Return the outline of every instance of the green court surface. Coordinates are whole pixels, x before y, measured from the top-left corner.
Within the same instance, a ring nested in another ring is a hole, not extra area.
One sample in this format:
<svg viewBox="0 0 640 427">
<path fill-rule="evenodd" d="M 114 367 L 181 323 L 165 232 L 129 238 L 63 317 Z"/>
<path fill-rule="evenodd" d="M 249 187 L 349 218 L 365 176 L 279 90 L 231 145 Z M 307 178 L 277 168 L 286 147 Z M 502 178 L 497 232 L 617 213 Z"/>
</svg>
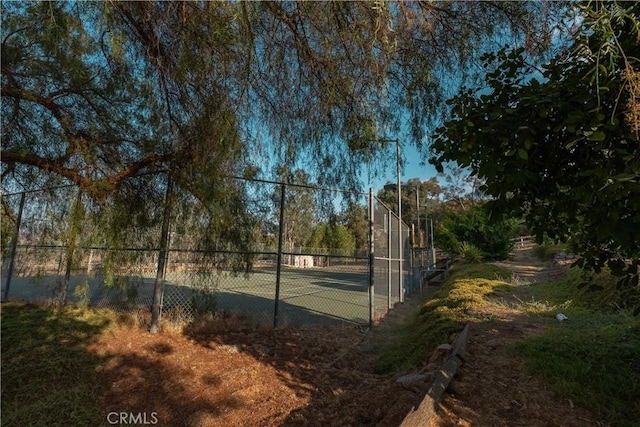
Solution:
<svg viewBox="0 0 640 427">
<path fill-rule="evenodd" d="M 345 268 L 300 268 L 282 267 L 278 305 L 278 325 L 291 325 L 344 322 L 366 324 L 369 320 L 369 282 L 368 269 L 363 267 Z M 276 289 L 276 269 L 257 269 L 247 274 L 237 274 L 226 272 L 197 273 L 193 272 L 171 272 L 166 274 L 163 307 L 188 307 L 209 295 L 215 295 L 215 309 L 239 314 L 259 322 L 272 323 L 274 318 Z M 141 306 L 151 306 L 155 277 L 152 273 L 139 274 L 115 279 L 116 286 L 106 286 L 104 277 L 71 276 L 67 300 L 73 303 L 79 301 L 81 296 L 76 290 L 85 290 L 85 297 L 91 305 L 107 307 L 122 304 Z M 11 279 L 9 300 L 44 301 L 53 296 L 53 289 L 60 281 L 61 277 L 48 276 L 44 277 L 15 277 Z M 384 294 L 375 297 L 376 309 L 386 308 L 387 299 Z M 3 277 L 2 286 L 3 294 L 6 281 Z"/>
</svg>

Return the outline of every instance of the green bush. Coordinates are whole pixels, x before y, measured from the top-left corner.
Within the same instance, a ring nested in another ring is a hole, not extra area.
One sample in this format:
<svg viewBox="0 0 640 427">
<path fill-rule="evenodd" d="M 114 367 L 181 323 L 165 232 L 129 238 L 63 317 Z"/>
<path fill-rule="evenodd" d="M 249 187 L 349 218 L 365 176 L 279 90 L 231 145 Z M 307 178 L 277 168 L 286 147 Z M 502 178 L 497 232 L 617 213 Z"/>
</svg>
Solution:
<svg viewBox="0 0 640 427">
<path fill-rule="evenodd" d="M 486 260 L 502 260 L 507 258 L 513 247 L 512 239 L 518 222 L 514 220 L 491 220 L 491 213 L 485 205 L 479 205 L 466 210 L 457 212 L 451 211 L 447 212 L 438 226 L 436 234 L 436 244 L 443 250 L 455 254 L 460 254 L 461 242 L 465 242 L 474 246 L 480 250 L 482 258 Z"/>
<path fill-rule="evenodd" d="M 462 260 L 468 263 L 479 263 L 482 261 L 483 255 L 482 251 L 476 246 L 468 242 L 462 242 L 460 245 L 459 253 Z"/>
<path fill-rule="evenodd" d="M 452 231 L 448 229 L 446 225 L 439 225 L 436 235 L 436 244 L 439 249 L 447 253 L 455 255 L 459 253 L 461 243 L 456 236 Z"/>
<path fill-rule="evenodd" d="M 534 248 L 534 254 L 540 259 L 544 261 L 553 259 L 555 255 L 561 252 L 567 252 L 567 245 L 563 244 L 544 243 L 539 245 Z"/>
</svg>

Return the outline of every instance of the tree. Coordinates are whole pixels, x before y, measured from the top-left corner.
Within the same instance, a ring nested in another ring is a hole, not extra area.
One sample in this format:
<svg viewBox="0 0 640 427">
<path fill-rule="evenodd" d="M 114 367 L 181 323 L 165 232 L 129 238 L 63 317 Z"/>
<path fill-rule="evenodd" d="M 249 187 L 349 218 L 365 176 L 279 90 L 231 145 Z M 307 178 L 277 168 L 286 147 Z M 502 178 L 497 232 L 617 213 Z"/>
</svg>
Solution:
<svg viewBox="0 0 640 427">
<path fill-rule="evenodd" d="M 189 25 L 212 26 L 222 32 L 229 27 L 230 15 L 211 13 L 187 23 L 170 19 L 178 4 L 128 3 L 85 3 L 43 2 L 3 4 L 2 25 L 2 184 L 5 189 L 17 190 L 72 183 L 95 202 L 93 221 L 102 228 L 95 233 L 96 243 L 116 247 L 143 241 L 149 246 L 157 245 L 169 180 L 173 183 L 172 195 L 178 208 L 200 209 L 200 222 L 192 225 L 201 232 L 193 234 L 201 240 L 192 244 L 202 249 L 209 249 L 223 241 L 232 241 L 241 247 L 251 237 L 241 228 L 246 219 L 243 187 L 227 177 L 243 172 L 238 122 L 228 98 L 215 83 L 219 76 L 211 69 L 236 61 L 232 54 L 213 59 L 211 49 L 204 53 L 204 42 L 187 49 L 181 43 Z M 219 45 L 232 42 L 232 38 L 217 34 Z M 140 235 L 155 228 L 157 232 L 151 238 L 139 239 Z M 180 48 L 180 57 L 172 57 L 167 49 Z M 196 39 L 211 42 L 214 36 Z"/>
<path fill-rule="evenodd" d="M 548 63 L 538 67 L 533 66 L 522 49 L 506 49 L 484 56 L 485 66 L 491 71 L 486 78 L 487 86 L 477 90 L 465 89 L 451 101 L 452 117 L 438 132 L 432 147 L 435 155 L 431 161 L 439 168 L 447 161 L 454 161 L 487 181 L 484 190 L 496 199 L 490 202 L 494 215 L 522 214 L 540 241 L 545 235 L 562 240 L 570 239 L 583 258 L 581 264 L 599 271 L 605 265 L 625 279 L 621 283 L 637 287 L 640 258 L 640 150 L 637 122 L 640 92 L 637 85 L 640 62 L 638 7 L 636 3 L 588 2 L 577 12 L 582 24 L 576 32 L 574 43 Z"/>
<path fill-rule="evenodd" d="M 15 225 L 17 218 L 17 214 L 12 206 L 4 198 L 0 198 L 0 253 L 3 264 L 9 254 L 11 241 L 15 233 Z"/>
<path fill-rule="evenodd" d="M 469 173 L 461 168 L 453 166 L 440 174 L 445 178 L 446 183 L 443 187 L 442 192 L 444 196 L 445 200 L 453 200 L 457 202 L 462 210 L 466 210 L 470 206 L 474 206 L 482 196 L 480 188 L 483 182 L 476 176 Z"/>
<path fill-rule="evenodd" d="M 290 184 L 285 187 L 285 193 L 284 218 L 282 218 L 284 225 L 284 236 L 287 250 L 292 251 L 297 247 L 306 245 L 312 235 L 314 227 L 317 222 L 315 218 L 316 214 L 316 204 L 314 196 L 314 191 L 310 186 L 309 175 L 305 172 L 299 169 L 292 171 L 287 167 L 283 167 L 279 174 L 283 182 Z M 272 197 L 279 216 L 279 208 L 281 201 L 281 188 L 277 186 Z"/>
<path fill-rule="evenodd" d="M 101 44 L 108 35 L 106 27 L 93 34 L 89 26 L 99 21 L 95 7 L 50 2 L 51 3 L 3 4 L 2 77 L 2 138 L 3 185 L 11 177 L 24 188 L 52 177 L 73 183 L 97 195 L 113 192 L 116 186 L 128 177 L 169 160 L 171 139 L 167 127 L 159 125 L 161 118 L 152 92 L 145 88 L 143 70 L 127 70 L 131 65 L 119 60 L 112 51 L 116 47 Z"/>
<path fill-rule="evenodd" d="M 349 256 L 353 255 L 356 248 L 356 241 L 355 236 L 351 234 L 345 226 L 340 224 L 334 224 L 329 230 L 329 247 L 336 249 L 337 254 L 343 256 Z"/>
<path fill-rule="evenodd" d="M 357 251 L 364 253 L 368 252 L 369 232 L 368 210 L 366 207 L 351 201 L 348 205 L 342 222 L 351 235 L 353 235 L 355 242 L 355 247 Z"/>
<path fill-rule="evenodd" d="M 329 223 L 319 223 L 314 229 L 308 242 L 308 246 L 315 249 L 324 249 L 323 253 L 329 255 L 348 256 L 352 256 L 356 248 L 356 240 L 354 235 L 350 233 L 348 229 L 343 225 L 331 222 Z"/>
<path fill-rule="evenodd" d="M 556 6 L 535 3 L 475 2 L 123 2 L 3 3 L 2 75 L 3 183 L 9 178 L 21 187 L 38 186 L 44 178 L 55 178 L 81 186 L 85 192 L 99 198 L 130 186 L 138 199 L 146 194 L 127 179 L 139 173 L 170 169 L 177 191 L 201 192 L 198 197 L 212 196 L 204 190 L 221 175 L 238 173 L 255 165 L 250 159 L 267 154 L 259 135 L 269 134 L 275 142 L 276 163 L 287 164 L 304 159 L 325 184 L 357 185 L 358 165 L 385 151 L 379 144 L 368 142 L 382 131 L 397 132 L 409 116 L 413 141 L 420 146 L 426 122 L 437 113 L 453 73 L 464 78 L 477 56 L 472 47 L 490 44 L 497 33 L 530 46 L 545 46 L 549 19 Z"/>
<path fill-rule="evenodd" d="M 418 178 L 412 178 L 402 185 L 401 203 L 402 203 L 402 218 L 405 223 L 417 225 L 418 213 L 419 211 L 421 218 L 421 230 L 425 230 L 424 215 L 427 208 L 430 212 L 434 207 L 442 191 L 437 178 L 433 177 L 428 180 L 422 181 Z M 398 200 L 397 189 L 397 184 L 386 184 L 383 189 L 378 192 L 377 197 L 393 211 L 397 213 Z M 418 193 L 418 200 L 416 198 L 416 190 Z M 420 205 L 419 210 L 417 204 L 419 202 Z"/>
</svg>

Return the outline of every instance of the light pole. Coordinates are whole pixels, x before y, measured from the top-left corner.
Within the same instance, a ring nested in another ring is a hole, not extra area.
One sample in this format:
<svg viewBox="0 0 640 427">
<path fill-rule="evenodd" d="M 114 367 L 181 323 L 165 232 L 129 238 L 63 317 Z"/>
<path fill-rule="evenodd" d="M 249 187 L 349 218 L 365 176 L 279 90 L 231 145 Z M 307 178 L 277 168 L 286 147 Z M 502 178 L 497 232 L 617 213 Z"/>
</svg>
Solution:
<svg viewBox="0 0 640 427">
<path fill-rule="evenodd" d="M 428 251 L 428 270 L 436 270 L 436 258 L 434 242 L 434 230 L 433 219 L 429 219 L 428 214 L 428 203 L 426 203 L 422 206 L 425 208 L 425 247 Z M 428 200 L 428 193 L 427 195 L 427 202 Z"/>
<path fill-rule="evenodd" d="M 404 302 L 403 270 L 403 256 L 402 221 L 401 192 L 402 194 L 401 185 L 401 176 L 400 153 L 400 139 L 380 138 L 372 141 L 384 143 L 390 143 L 392 142 L 396 144 L 397 175 L 398 210 L 398 251 L 399 273 L 399 298 L 400 302 Z"/>
</svg>

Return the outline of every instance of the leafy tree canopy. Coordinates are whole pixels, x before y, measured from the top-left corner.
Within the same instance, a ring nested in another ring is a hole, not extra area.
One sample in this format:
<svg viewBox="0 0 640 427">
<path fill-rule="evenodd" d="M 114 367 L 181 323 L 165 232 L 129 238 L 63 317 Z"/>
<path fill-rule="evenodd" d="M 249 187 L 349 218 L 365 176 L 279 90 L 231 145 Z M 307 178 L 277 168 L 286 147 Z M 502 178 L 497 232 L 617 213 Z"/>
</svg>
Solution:
<svg viewBox="0 0 640 427">
<path fill-rule="evenodd" d="M 369 232 L 368 208 L 354 202 L 348 203 L 346 211 L 342 216 L 341 221 L 346 228 L 355 237 L 355 249 L 363 253 L 368 252 Z"/>
<path fill-rule="evenodd" d="M 472 75 L 478 51 L 497 39 L 510 38 L 535 50 L 548 44 L 549 21 L 560 6 L 550 2 L 156 2 L 5 2 L 2 6 L 2 178 L 23 187 L 41 186 L 49 178 L 75 183 L 97 198 L 119 191 L 128 201 L 143 198 L 155 183 L 128 180 L 138 173 L 169 169 L 177 191 L 186 191 L 202 201 L 218 195 L 221 175 L 251 173 L 268 152 L 263 135 L 276 142 L 274 164 L 306 162 L 324 184 L 356 185 L 360 164 L 385 149 L 372 141 L 381 133 L 398 133 L 409 116 L 412 139 L 419 145 L 423 139 L 425 125 L 437 112 L 453 78 Z"/>
<path fill-rule="evenodd" d="M 283 213 L 284 228 L 283 232 L 288 250 L 292 250 L 297 246 L 304 246 L 312 235 L 314 227 L 317 223 L 316 218 L 316 214 L 317 206 L 315 196 L 315 190 L 311 188 L 310 177 L 306 172 L 300 169 L 292 170 L 286 165 L 279 171 L 280 181 L 292 184 L 286 187 L 285 192 L 285 200 Z M 279 218 L 282 193 L 280 187 L 275 187 L 272 197 L 275 208 L 276 206 L 275 215 Z M 275 219 L 274 222 L 278 223 L 279 219 Z"/>
<path fill-rule="evenodd" d="M 418 212 L 424 221 L 425 208 L 432 209 L 437 201 L 442 190 L 437 179 L 434 177 L 428 180 L 422 181 L 418 178 L 411 178 L 407 182 L 402 184 L 401 194 L 402 212 L 403 221 L 408 224 L 412 223 L 417 224 Z M 393 211 L 397 213 L 398 201 L 397 184 L 388 184 L 377 193 L 377 198 Z M 424 228 L 424 223 L 420 225 Z M 420 205 L 418 210 L 418 204 Z"/>
<path fill-rule="evenodd" d="M 488 71 L 485 88 L 465 89 L 451 101 L 452 117 L 438 132 L 432 147 L 434 154 L 431 162 L 441 169 L 444 162 L 455 161 L 486 181 L 484 191 L 495 198 L 490 204 L 495 214 L 521 213 L 540 240 L 545 234 L 557 239 L 570 239 L 584 257 L 582 263 L 597 270 L 607 265 L 617 274 L 626 275 L 624 283 L 637 285 L 640 255 L 640 146 L 638 137 L 640 52 L 639 10 L 637 3 L 609 2 L 589 2 L 581 6 L 579 27 L 572 45 L 544 66 L 535 67 L 522 49 L 506 49 L 484 56 L 484 63 Z"/>
<path fill-rule="evenodd" d="M 479 200 L 484 196 L 480 189 L 484 183 L 478 177 L 459 167 L 450 167 L 448 171 L 443 171 L 439 174 L 444 177 L 445 183 L 443 189 L 444 200 L 447 202 L 455 201 L 459 206 L 463 210 L 476 205 Z"/>
</svg>

